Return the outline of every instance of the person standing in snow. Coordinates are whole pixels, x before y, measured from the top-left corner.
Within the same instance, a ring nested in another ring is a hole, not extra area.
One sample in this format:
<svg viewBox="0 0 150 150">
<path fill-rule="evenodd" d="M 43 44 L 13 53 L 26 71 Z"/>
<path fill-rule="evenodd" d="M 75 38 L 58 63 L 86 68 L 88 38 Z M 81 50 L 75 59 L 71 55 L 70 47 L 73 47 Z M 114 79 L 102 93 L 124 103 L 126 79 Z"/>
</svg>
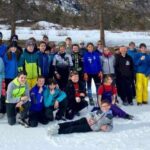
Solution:
<svg viewBox="0 0 150 150">
<path fill-rule="evenodd" d="M 72 51 L 72 39 L 69 37 L 67 37 L 65 41 L 66 43 L 66 53 L 70 55 L 71 55 Z"/>
<path fill-rule="evenodd" d="M 94 47 L 93 43 L 88 43 L 87 46 L 87 52 L 85 52 L 83 59 L 83 65 L 84 79 L 87 83 L 88 94 L 89 100 L 91 105 L 94 105 L 94 101 L 92 95 L 91 85 L 92 79 L 94 80 L 96 87 L 96 91 L 97 91 L 99 86 L 102 79 L 102 68 L 100 59 L 99 55 L 95 50 L 94 52 Z"/>
<path fill-rule="evenodd" d="M 53 61 L 53 65 L 55 68 L 55 72 L 54 70 L 55 76 L 55 77 L 61 90 L 64 90 L 65 91 L 69 76 L 70 71 L 72 70 L 73 64 L 72 60 L 71 55 L 67 54 L 66 51 L 66 46 L 65 42 L 61 42 L 57 45 L 59 45 L 59 51 L 54 57 Z"/>
<path fill-rule="evenodd" d="M 148 102 L 148 75 L 150 74 L 149 70 L 150 72 L 150 55 L 146 54 L 147 48 L 146 44 L 142 43 L 141 43 L 139 47 L 140 48 L 140 52 L 138 52 L 135 56 L 136 73 L 136 95 L 137 105 L 147 104 Z"/>
<path fill-rule="evenodd" d="M 120 50 L 120 54 L 117 54 L 116 57 L 115 69 L 116 73 L 117 88 L 119 91 L 119 97 L 120 95 L 122 102 L 123 100 L 123 105 L 127 106 L 128 105 L 133 105 L 133 97 L 132 86 L 132 82 L 134 79 L 134 65 L 132 59 L 127 53 L 127 48 L 123 46 L 118 50 Z"/>
</svg>

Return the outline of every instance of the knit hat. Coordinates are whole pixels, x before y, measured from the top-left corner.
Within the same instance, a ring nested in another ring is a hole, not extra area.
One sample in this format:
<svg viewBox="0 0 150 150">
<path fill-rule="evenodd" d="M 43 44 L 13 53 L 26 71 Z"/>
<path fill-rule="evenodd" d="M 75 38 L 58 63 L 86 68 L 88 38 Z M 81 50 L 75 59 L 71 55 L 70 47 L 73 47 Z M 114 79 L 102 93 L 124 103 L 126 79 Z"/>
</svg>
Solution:
<svg viewBox="0 0 150 150">
<path fill-rule="evenodd" d="M 0 33 L 0 39 L 4 38 L 3 37 L 3 35 L 1 31 Z"/>
<path fill-rule="evenodd" d="M 35 46 L 35 43 L 31 40 L 27 40 L 26 43 L 26 47 L 31 46 Z"/>
<path fill-rule="evenodd" d="M 17 47 L 17 42 L 15 41 L 13 42 L 11 42 L 9 46 L 9 48 L 14 47 L 18 48 Z"/>
<path fill-rule="evenodd" d="M 15 34 L 11 36 L 10 41 L 18 41 L 18 35 L 15 35 Z"/>
<path fill-rule="evenodd" d="M 61 42 L 59 42 L 58 45 L 59 47 L 63 46 L 66 47 L 66 43 L 63 41 Z"/>
</svg>

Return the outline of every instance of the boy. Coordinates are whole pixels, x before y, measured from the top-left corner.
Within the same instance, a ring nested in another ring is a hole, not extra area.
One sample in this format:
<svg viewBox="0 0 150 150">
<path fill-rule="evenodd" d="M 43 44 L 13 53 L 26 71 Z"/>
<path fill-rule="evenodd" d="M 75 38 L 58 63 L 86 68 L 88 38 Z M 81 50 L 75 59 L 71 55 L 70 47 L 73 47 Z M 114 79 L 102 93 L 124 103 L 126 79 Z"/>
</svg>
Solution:
<svg viewBox="0 0 150 150">
<path fill-rule="evenodd" d="M 62 123 L 56 125 L 52 125 L 48 130 L 48 135 L 64 134 L 75 133 L 83 133 L 93 131 L 98 132 L 100 131 L 107 132 L 111 131 L 113 127 L 112 122 L 112 118 L 113 118 L 112 114 L 110 110 L 110 103 L 107 101 L 103 101 L 101 104 L 101 112 L 92 113 L 88 116 L 75 121 Z"/>
<path fill-rule="evenodd" d="M 44 111 L 44 106 L 43 102 L 44 100 L 43 96 L 44 90 L 47 88 L 44 85 L 45 81 L 44 77 L 40 76 L 39 76 L 37 80 L 37 84 L 31 89 L 30 94 L 31 101 L 31 105 L 29 113 L 29 126 L 33 127 L 37 127 L 38 125 L 38 123 L 47 124 L 48 122 L 48 121 L 45 116 Z"/>
<path fill-rule="evenodd" d="M 55 118 L 57 120 L 64 120 L 64 117 L 66 109 L 66 96 L 65 92 L 61 91 L 58 87 L 57 82 L 53 79 L 52 78 L 49 82 L 49 84 L 47 88 L 45 89 L 44 94 L 44 98 L 45 114 L 46 118 L 50 121 L 53 121 L 54 120 L 53 111 L 56 110 L 57 110 L 57 112 Z"/>
<path fill-rule="evenodd" d="M 88 106 L 87 100 L 86 102 L 85 100 L 86 92 L 85 88 L 85 84 L 79 81 L 79 77 L 78 72 L 74 71 L 70 73 L 70 79 L 67 85 L 66 91 L 67 95 L 68 104 L 67 107 L 66 118 L 69 119 L 73 119 L 74 115 L 79 113 L 79 111 L 80 111 L 84 108 Z"/>
</svg>

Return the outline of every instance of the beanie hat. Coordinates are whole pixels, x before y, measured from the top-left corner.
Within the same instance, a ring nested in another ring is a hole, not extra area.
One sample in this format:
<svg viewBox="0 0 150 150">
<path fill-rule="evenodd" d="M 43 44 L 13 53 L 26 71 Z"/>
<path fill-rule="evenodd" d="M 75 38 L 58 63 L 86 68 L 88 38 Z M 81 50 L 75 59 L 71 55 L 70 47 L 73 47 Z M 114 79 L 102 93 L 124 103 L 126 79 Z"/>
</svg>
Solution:
<svg viewBox="0 0 150 150">
<path fill-rule="evenodd" d="M 12 37 L 11 35 L 10 41 L 18 41 L 18 35 L 13 35 Z"/>
<path fill-rule="evenodd" d="M 34 44 L 33 40 L 27 40 L 26 43 L 26 47 L 31 46 L 35 46 L 35 42 Z"/>
<path fill-rule="evenodd" d="M 66 47 L 66 43 L 64 42 L 59 42 L 58 45 L 59 47 L 63 46 Z"/>
<path fill-rule="evenodd" d="M 18 48 L 17 47 L 17 42 L 15 41 L 13 42 L 11 42 L 9 46 L 9 48 L 14 47 Z"/>
</svg>

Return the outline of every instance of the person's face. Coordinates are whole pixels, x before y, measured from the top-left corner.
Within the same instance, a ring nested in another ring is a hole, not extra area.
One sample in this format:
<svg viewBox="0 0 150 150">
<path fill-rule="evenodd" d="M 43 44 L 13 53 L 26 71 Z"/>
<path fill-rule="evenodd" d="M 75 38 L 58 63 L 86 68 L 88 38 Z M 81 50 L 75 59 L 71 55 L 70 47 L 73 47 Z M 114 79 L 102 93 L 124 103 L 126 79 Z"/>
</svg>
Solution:
<svg viewBox="0 0 150 150">
<path fill-rule="evenodd" d="M 127 48 L 125 47 L 120 47 L 120 53 L 124 55 L 127 53 Z"/>
<path fill-rule="evenodd" d="M 111 77 L 109 77 L 106 82 L 107 84 L 111 85 L 113 81 Z"/>
<path fill-rule="evenodd" d="M 17 49 L 16 47 L 10 47 L 10 49 L 9 50 L 13 53 L 15 53 Z"/>
<path fill-rule="evenodd" d="M 97 46 L 99 49 L 103 49 L 104 47 L 102 43 L 100 42 L 98 42 Z"/>
<path fill-rule="evenodd" d="M 79 75 L 72 75 L 71 78 L 70 78 L 73 83 L 77 83 L 79 80 Z"/>
<path fill-rule="evenodd" d="M 34 50 L 34 46 L 32 45 L 28 45 L 27 47 L 27 51 L 31 52 L 31 54 Z"/>
<path fill-rule="evenodd" d="M 93 52 L 94 50 L 94 49 L 93 45 L 88 45 L 87 49 L 89 53 L 90 52 Z"/>
<path fill-rule="evenodd" d="M 106 54 L 106 55 L 110 53 L 110 50 L 108 48 L 104 48 L 104 54 Z"/>
<path fill-rule="evenodd" d="M 52 90 L 54 90 L 56 88 L 56 84 L 51 84 L 50 86 L 49 84 L 49 89 Z"/>
<path fill-rule="evenodd" d="M 44 52 L 46 50 L 46 46 L 43 42 L 42 45 L 41 43 L 39 48 L 41 52 Z"/>
<path fill-rule="evenodd" d="M 49 41 L 49 39 L 47 38 L 43 38 L 43 41 L 46 43 L 50 42 Z"/>
<path fill-rule="evenodd" d="M 72 51 L 76 53 L 80 51 L 79 50 L 78 46 L 73 46 Z"/>
<path fill-rule="evenodd" d="M 20 75 L 18 78 L 19 83 L 22 85 L 26 83 L 26 75 Z"/>
<path fill-rule="evenodd" d="M 43 78 L 39 78 L 37 82 L 37 86 L 39 87 L 43 87 L 44 83 L 45 83 L 45 79 Z"/>
<path fill-rule="evenodd" d="M 64 53 L 66 49 L 65 46 L 60 46 L 59 51 L 60 53 Z"/>
<path fill-rule="evenodd" d="M 81 43 L 79 44 L 80 48 L 84 48 L 84 43 Z"/>
<path fill-rule="evenodd" d="M 66 41 L 66 45 L 71 45 L 72 43 L 72 41 L 68 39 Z"/>
<path fill-rule="evenodd" d="M 134 50 L 135 46 L 135 44 L 130 44 L 129 46 L 130 50 Z"/>
<path fill-rule="evenodd" d="M 143 45 L 140 49 L 140 50 L 142 53 L 146 53 L 146 49 Z"/>
<path fill-rule="evenodd" d="M 101 103 L 101 108 L 102 112 L 108 112 L 109 111 L 111 106 L 107 103 L 103 103 L 102 105 Z"/>
</svg>

